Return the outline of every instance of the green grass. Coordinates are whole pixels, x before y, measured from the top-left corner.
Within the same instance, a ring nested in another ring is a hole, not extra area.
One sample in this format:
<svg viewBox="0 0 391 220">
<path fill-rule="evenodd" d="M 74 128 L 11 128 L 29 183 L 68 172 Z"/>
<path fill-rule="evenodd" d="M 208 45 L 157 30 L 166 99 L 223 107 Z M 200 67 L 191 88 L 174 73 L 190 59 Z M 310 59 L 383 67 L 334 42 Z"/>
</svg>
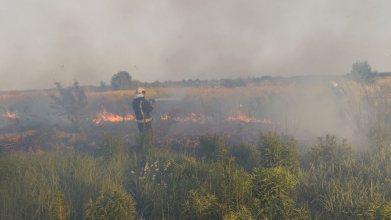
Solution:
<svg viewBox="0 0 391 220">
<path fill-rule="evenodd" d="M 196 157 L 181 153 L 157 149 L 151 145 L 148 151 L 126 153 L 124 144 L 119 137 L 108 134 L 103 135 L 101 148 L 96 155 L 52 152 L 46 152 L 41 155 L 25 153 L 0 156 L 0 219 L 126 219 L 328 219 L 389 219 L 391 214 L 391 160 L 391 151 L 390 146 L 366 149 L 360 152 L 353 152 L 351 146 L 329 135 L 322 139 L 307 152 L 300 154 L 303 159 L 300 165 L 294 139 L 270 133 L 261 135 L 258 147 L 242 144 L 232 149 L 226 149 L 224 139 L 220 137 L 208 135 L 200 139 L 204 141 L 202 154 Z"/>
</svg>

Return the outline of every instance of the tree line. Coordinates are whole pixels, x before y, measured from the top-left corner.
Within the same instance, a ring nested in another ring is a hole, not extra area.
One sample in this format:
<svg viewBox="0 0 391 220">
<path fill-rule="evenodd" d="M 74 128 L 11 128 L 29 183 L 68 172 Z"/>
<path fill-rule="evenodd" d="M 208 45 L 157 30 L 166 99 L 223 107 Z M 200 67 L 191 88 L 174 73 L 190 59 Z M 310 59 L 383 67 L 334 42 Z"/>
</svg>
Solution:
<svg viewBox="0 0 391 220">
<path fill-rule="evenodd" d="M 88 86 L 86 87 L 88 91 L 105 91 L 114 90 L 112 91 L 121 90 L 127 90 L 134 89 L 138 87 L 156 88 L 157 87 L 189 87 L 212 86 L 222 86 L 226 88 L 245 87 L 249 84 L 258 84 L 264 82 L 269 82 L 274 83 L 284 81 L 299 81 L 313 79 L 349 79 L 362 84 L 374 84 L 378 78 L 391 76 L 391 72 L 383 72 L 373 71 L 371 67 L 367 61 L 358 61 L 352 64 L 351 72 L 340 75 L 319 75 L 297 76 L 286 77 L 278 76 L 265 75 L 258 77 L 253 76 L 251 77 L 225 78 L 208 80 L 192 79 L 176 81 L 161 81 L 157 80 L 153 82 L 142 82 L 133 78 L 128 71 L 120 71 L 112 76 L 109 85 L 105 81 L 101 81 L 99 86 Z"/>
</svg>

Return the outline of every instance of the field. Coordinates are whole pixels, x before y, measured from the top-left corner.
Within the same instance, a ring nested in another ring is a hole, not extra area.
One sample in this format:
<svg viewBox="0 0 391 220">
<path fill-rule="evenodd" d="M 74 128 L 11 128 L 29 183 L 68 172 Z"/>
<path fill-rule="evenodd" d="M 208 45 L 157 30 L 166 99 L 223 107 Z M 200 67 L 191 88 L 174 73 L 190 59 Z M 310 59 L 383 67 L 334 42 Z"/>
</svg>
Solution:
<svg viewBox="0 0 391 220">
<path fill-rule="evenodd" d="M 50 105 L 53 101 L 46 91 L 25 93 L 11 92 L 0 96 L 3 118 L 0 123 L 0 219 L 281 219 L 391 219 L 391 164 L 388 159 L 391 154 L 390 103 L 391 99 L 390 79 L 385 78 L 378 81 L 375 85 L 365 86 L 346 80 L 338 81 L 338 87 L 331 86 L 329 81 L 318 80 L 287 81 L 276 83 L 264 82 L 243 87 L 225 88 L 220 86 L 202 87 L 147 88 L 147 98 L 157 99 L 153 112 L 153 142 L 147 142 L 139 135 L 131 107 L 134 91 L 86 92 L 87 104 L 82 113 L 77 131 L 68 117 L 58 115 Z"/>
</svg>

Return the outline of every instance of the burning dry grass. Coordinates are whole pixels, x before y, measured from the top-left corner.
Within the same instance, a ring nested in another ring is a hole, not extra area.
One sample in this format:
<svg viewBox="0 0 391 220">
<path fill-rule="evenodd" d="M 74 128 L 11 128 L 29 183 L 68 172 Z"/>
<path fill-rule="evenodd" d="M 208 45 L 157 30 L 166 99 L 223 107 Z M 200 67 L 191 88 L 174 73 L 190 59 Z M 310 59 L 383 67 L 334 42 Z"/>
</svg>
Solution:
<svg viewBox="0 0 391 220">
<path fill-rule="evenodd" d="M 270 84 L 250 85 L 246 87 L 226 88 L 219 86 L 212 87 L 164 88 L 147 88 L 147 98 L 157 98 L 180 97 L 175 100 L 157 101 L 152 115 L 154 119 L 154 134 L 161 132 L 164 138 L 176 129 L 183 135 L 194 136 L 208 132 L 233 133 L 239 134 L 257 132 L 260 127 L 284 132 L 288 129 L 281 128 L 292 118 L 286 117 L 292 110 L 286 108 L 287 101 L 294 96 L 293 102 L 297 102 L 301 109 L 308 109 L 313 116 L 302 120 L 300 125 L 307 126 L 304 120 L 310 121 L 319 116 L 318 109 L 322 110 L 323 106 L 314 106 L 327 101 L 318 101 L 323 98 L 325 93 L 332 93 L 328 82 L 301 83 L 293 82 L 287 82 L 278 84 Z M 134 90 L 126 91 L 87 92 L 89 106 L 85 113 L 84 125 L 87 138 L 96 137 L 100 129 L 109 129 L 116 131 L 124 128 L 136 134 L 138 133 L 135 123 L 131 105 L 134 95 Z M 70 145 L 73 139 L 70 131 L 65 129 L 67 122 L 66 117 L 54 117 L 45 100 L 49 97 L 46 91 L 27 93 L 11 92 L 7 94 L 0 95 L 0 105 L 8 111 L 2 111 L 1 115 L 4 119 L 2 125 L 7 126 L 14 126 L 13 129 L 20 129 L 24 126 L 52 126 L 56 124 L 63 126 L 64 133 L 62 138 L 59 133 L 52 137 Z M 354 98 L 358 100 L 368 94 L 373 94 L 377 87 L 391 84 L 391 79 L 380 80 L 375 86 L 364 87 L 354 82 L 338 82 L 350 99 Z M 39 106 L 26 109 L 31 111 L 23 112 L 28 104 Z M 300 117 L 295 118 L 296 125 L 291 127 L 296 128 Z M 7 103 L 13 103 L 14 111 L 9 111 L 11 105 Z M 195 132 L 196 126 L 201 128 Z M 120 122 L 128 122 L 127 124 L 123 123 L 119 126 Z M 361 92 L 363 87 L 366 93 Z M 46 123 L 41 125 L 42 120 Z M 245 123 L 245 126 L 238 126 Z M 100 124 L 100 126 L 90 126 Z"/>
<path fill-rule="evenodd" d="M 118 122 L 129 121 L 134 119 L 134 116 L 130 114 L 129 114 L 122 116 L 117 115 L 110 113 L 107 112 L 105 108 L 103 108 L 103 110 L 97 114 L 95 119 L 93 119 L 93 122 L 97 124 L 101 123 L 102 121 L 111 122 Z"/>
<path fill-rule="evenodd" d="M 257 123 L 272 124 L 271 119 L 261 119 L 251 118 L 245 115 L 240 111 L 238 111 L 238 115 L 236 118 L 235 116 L 233 117 L 231 116 L 227 118 L 227 120 L 234 121 L 239 121 L 248 123 L 252 122 L 253 123 Z"/>
</svg>

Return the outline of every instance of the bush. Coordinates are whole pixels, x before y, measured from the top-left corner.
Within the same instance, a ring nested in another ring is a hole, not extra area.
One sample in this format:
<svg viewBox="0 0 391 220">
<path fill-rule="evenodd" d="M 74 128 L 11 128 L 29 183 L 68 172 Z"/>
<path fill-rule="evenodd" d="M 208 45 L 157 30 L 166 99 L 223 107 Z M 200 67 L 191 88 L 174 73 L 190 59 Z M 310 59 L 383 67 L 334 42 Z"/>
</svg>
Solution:
<svg viewBox="0 0 391 220">
<path fill-rule="evenodd" d="M 65 220 L 69 218 L 70 214 L 69 205 L 66 204 L 66 202 L 64 194 L 60 191 L 58 190 L 55 197 L 54 208 L 53 206 L 52 217 L 54 219 L 61 220 Z"/>
<path fill-rule="evenodd" d="M 216 196 L 202 190 L 198 191 L 196 190 L 192 190 L 188 193 L 190 194 L 185 204 L 185 212 L 189 218 L 190 219 L 214 219 L 218 218 L 218 204 Z"/>
<path fill-rule="evenodd" d="M 113 90 L 127 90 L 131 88 L 131 80 L 132 78 L 128 72 L 124 71 L 121 71 L 116 74 L 113 75 L 110 83 L 111 83 Z"/>
<path fill-rule="evenodd" d="M 126 153 L 125 150 L 125 146 L 123 141 L 121 138 L 106 132 L 102 134 L 102 139 L 101 137 L 102 142 L 101 147 L 99 151 L 99 155 L 104 157 L 107 158 L 111 158 L 119 155 L 123 155 Z"/>
<path fill-rule="evenodd" d="M 260 219 L 292 219 L 294 216 L 294 212 L 296 196 L 295 186 L 296 184 L 295 177 L 286 170 L 281 167 L 273 167 L 275 168 L 263 169 L 255 169 L 255 172 L 253 182 L 253 194 L 258 200 L 254 205 L 258 206 L 257 212 Z"/>
<path fill-rule="evenodd" d="M 259 159 L 260 157 L 260 151 L 258 151 L 254 145 L 245 143 L 242 143 L 232 149 L 231 151 L 231 155 L 235 158 L 235 162 L 240 166 L 244 168 L 244 170 L 251 173 L 254 168 L 259 167 L 260 163 Z"/>
<path fill-rule="evenodd" d="M 105 186 L 101 192 L 101 194 L 94 203 L 91 198 L 86 205 L 85 219 L 101 220 L 120 219 L 128 220 L 135 219 L 136 214 L 135 203 L 132 198 L 121 185 L 111 183 Z"/>
<path fill-rule="evenodd" d="M 356 61 L 352 66 L 351 72 L 350 72 L 352 79 L 353 80 L 359 83 L 364 84 L 372 84 L 376 82 L 376 72 L 374 72 L 371 70 L 371 66 L 369 65 L 367 61 Z"/>
<path fill-rule="evenodd" d="M 287 136 L 283 135 L 280 139 L 276 133 L 269 132 L 268 134 L 260 134 L 260 138 L 258 148 L 260 152 L 260 165 L 264 168 L 282 167 L 295 174 L 298 170 L 299 164 L 298 159 L 297 142 L 294 138 Z"/>
<path fill-rule="evenodd" d="M 319 142 L 319 145 L 313 146 L 310 153 L 310 164 L 317 168 L 321 168 L 328 172 L 328 173 L 333 174 L 344 171 L 352 162 L 351 147 L 348 143 L 346 139 L 343 140 L 341 144 L 338 144 L 334 135 L 326 135 L 325 140 L 321 137 L 318 138 Z"/>
<path fill-rule="evenodd" d="M 66 116 L 72 123 L 76 137 L 75 141 L 76 145 L 76 150 L 78 150 L 78 136 L 81 124 L 84 119 L 84 115 L 87 104 L 87 99 L 84 88 L 80 86 L 78 82 L 75 79 L 73 85 L 65 88 L 59 82 L 55 82 L 59 96 L 51 93 L 49 95 L 52 100 L 50 107 L 56 111 L 54 112 L 60 116 Z"/>
<path fill-rule="evenodd" d="M 214 160 L 218 159 L 224 149 L 226 149 L 226 142 L 224 138 L 216 134 L 212 135 L 208 134 L 201 137 L 200 138 L 200 151 L 201 155 L 206 157 L 207 159 Z"/>
</svg>

